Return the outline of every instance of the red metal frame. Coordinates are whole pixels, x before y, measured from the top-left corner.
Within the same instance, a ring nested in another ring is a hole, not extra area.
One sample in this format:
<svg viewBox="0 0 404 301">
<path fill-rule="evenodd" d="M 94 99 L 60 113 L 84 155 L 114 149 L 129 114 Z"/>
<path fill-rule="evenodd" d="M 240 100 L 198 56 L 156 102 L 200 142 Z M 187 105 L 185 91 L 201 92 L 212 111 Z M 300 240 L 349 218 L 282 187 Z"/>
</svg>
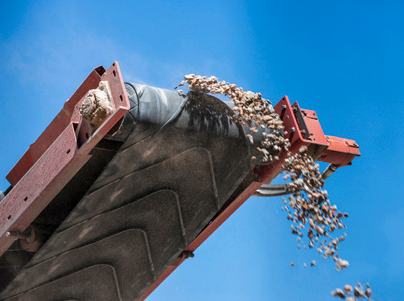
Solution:
<svg viewBox="0 0 404 301">
<path fill-rule="evenodd" d="M 297 102 L 291 105 L 287 96 L 281 98 L 281 101 L 273 107 L 282 120 L 287 132 L 285 136 L 291 143 L 291 152 L 295 154 L 301 146 L 307 146 L 311 155 L 318 161 L 328 162 L 339 167 L 349 165 L 354 158 L 360 156 L 359 147 L 357 143 L 353 140 L 324 135 L 317 115 L 315 111 L 300 108 Z"/>
<path fill-rule="evenodd" d="M 291 143 L 291 152 L 296 153 L 301 146 L 307 146 L 310 150 L 312 157 L 318 157 L 328 146 L 327 141 L 315 112 L 307 110 L 301 110 L 297 102 L 291 105 L 287 96 L 284 96 L 274 107 L 276 113 L 279 115 L 283 122 L 286 133 L 285 138 L 288 138 Z"/>
<path fill-rule="evenodd" d="M 90 158 L 89 153 L 106 134 L 117 124 L 129 109 L 130 105 L 118 63 L 114 62 L 106 72 L 103 67 L 99 67 L 90 74 L 80 87 L 65 104 L 62 110 L 43 133 L 8 174 L 7 178 L 13 186 L 11 190 L 0 203 L 0 256 L 10 247 L 14 239 L 5 235 L 9 231 L 16 231 L 23 232 Z M 114 111 L 96 131 L 90 135 L 87 123 L 82 121 L 79 111 L 80 106 L 85 96 L 90 89 L 97 88 L 100 81 L 108 81 L 110 87 L 114 105 Z"/>
<path fill-rule="evenodd" d="M 351 165 L 351 161 L 356 157 L 360 156 L 359 147 L 357 143 L 353 140 L 342 138 L 335 137 L 331 136 L 326 136 L 329 145 L 328 147 L 317 160 L 320 161 L 327 162 L 333 164 L 337 167 L 341 167 Z"/>
<path fill-rule="evenodd" d="M 0 204 L 0 256 L 10 247 L 14 239 L 5 235 L 7 231 L 24 231 L 47 205 L 61 190 L 89 159 L 91 150 L 119 121 L 130 108 L 129 102 L 120 71 L 118 63 L 114 62 L 107 71 L 102 66 L 93 70 L 80 87 L 66 103 L 61 111 L 38 139 L 29 149 L 9 173 L 7 177 L 13 187 Z M 360 155 L 358 146 L 355 141 L 324 135 L 317 117 L 314 111 L 300 109 L 297 102 L 291 105 L 286 95 L 274 108 L 283 121 L 287 133 L 285 137 L 291 141 L 290 153 L 295 154 L 302 145 L 307 146 L 312 155 L 319 160 L 335 164 L 338 167 L 349 165 L 353 158 Z M 158 285 L 168 277 L 186 258 L 191 257 L 194 251 L 219 227 L 264 183 L 269 183 L 281 172 L 286 153 L 281 151 L 279 160 L 269 165 L 256 168 L 251 172 L 258 176 L 258 180 L 253 182 L 195 238 L 176 261 L 171 265 L 143 295 L 139 300 L 145 300 Z M 91 89 L 97 88 L 101 80 L 108 80 L 112 94 L 115 109 L 112 115 L 90 136 L 88 125 L 81 119 L 79 108 L 87 92 Z"/>
<path fill-rule="evenodd" d="M 73 94 L 71 98 L 66 101 L 63 108 L 36 141 L 32 144 L 26 152 L 7 175 L 6 178 L 14 187 L 18 182 L 28 171 L 67 127 L 71 123 L 71 119 L 77 104 L 86 93 L 88 90 L 97 88 L 101 79 L 101 75 L 105 73 L 105 69 L 101 66 L 92 71 L 75 93 Z"/>
</svg>

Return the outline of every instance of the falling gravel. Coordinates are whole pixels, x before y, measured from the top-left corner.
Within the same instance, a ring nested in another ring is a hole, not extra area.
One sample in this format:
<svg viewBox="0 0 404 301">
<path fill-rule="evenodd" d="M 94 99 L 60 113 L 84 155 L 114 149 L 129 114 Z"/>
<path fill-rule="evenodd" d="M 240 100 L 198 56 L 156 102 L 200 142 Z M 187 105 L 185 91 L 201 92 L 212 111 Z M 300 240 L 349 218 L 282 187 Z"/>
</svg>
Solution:
<svg viewBox="0 0 404 301">
<path fill-rule="evenodd" d="M 314 267 L 316 265 L 316 261 L 314 260 L 313 260 L 310 265 L 310 266 Z"/>
<path fill-rule="evenodd" d="M 269 163 L 280 159 L 279 153 L 283 151 L 288 155 L 282 167 L 285 174 L 284 179 L 289 181 L 287 188 L 291 194 L 288 199 L 283 198 L 284 205 L 283 209 L 288 212 L 287 218 L 291 223 L 291 233 L 298 236 L 298 248 L 302 248 L 302 239 L 307 240 L 307 247 L 304 243 L 303 248 L 316 248 L 317 252 L 324 258 L 333 258 L 336 264 L 336 271 L 343 270 L 349 266 L 349 261 L 339 258 L 338 247 L 339 243 L 345 240 L 346 234 L 336 235 L 337 230 L 345 229 L 344 219 L 348 217 L 348 213 L 338 211 L 337 206 L 330 203 L 327 191 L 323 189 L 324 183 L 319 170 L 319 166 L 308 153 L 307 147 L 301 147 L 298 153 L 293 155 L 289 152 L 290 144 L 289 140 L 282 137 L 286 134 L 282 121 L 275 112 L 270 101 L 262 97 L 262 94 L 249 91 L 245 92 L 242 88 L 224 81 L 220 81 L 214 76 L 209 77 L 190 74 L 184 76 L 184 80 L 178 86 L 188 85 L 190 89 L 198 92 L 224 95 L 230 98 L 234 104 L 234 120 L 243 125 L 248 125 L 252 133 L 258 133 L 259 127 L 271 129 L 270 135 L 263 132 L 264 138 L 258 150 L 263 154 L 263 161 Z M 369 286 L 365 291 L 359 287 L 353 287 L 346 285 L 343 290 L 339 289 L 333 290 L 331 295 L 352 301 L 359 297 L 363 297 L 369 299 L 372 292 Z M 253 144 L 253 135 L 247 134 L 247 139 Z M 313 260 L 310 265 L 315 266 L 317 262 Z M 353 289 L 355 296 L 349 296 Z M 295 266 L 294 261 L 289 266 Z"/>
<path fill-rule="evenodd" d="M 370 287 L 369 283 L 366 283 L 366 288 L 364 288 L 358 281 L 357 286 L 352 287 L 351 285 L 347 284 L 344 287 L 344 292 L 342 289 L 338 288 L 331 292 L 332 295 L 344 299 L 346 298 L 347 301 L 365 300 L 372 301 L 371 296 L 373 293 L 371 288 Z M 353 290 L 353 294 L 352 296 L 352 292 Z"/>
<path fill-rule="evenodd" d="M 289 179 L 291 182 L 287 184 L 287 189 L 293 194 L 287 199 L 283 197 L 284 205 L 284 210 L 288 212 L 287 219 L 291 221 L 291 233 L 300 237 L 305 237 L 309 248 L 316 248 L 317 252 L 324 258 L 333 258 L 336 263 L 336 270 L 342 270 L 349 266 L 348 261 L 339 258 L 338 248 L 338 244 L 346 239 L 346 233 L 340 236 L 334 235 L 334 231 L 346 228 L 343 221 L 349 214 L 337 211 L 337 206 L 330 203 L 327 191 L 322 189 L 324 185 L 324 181 L 319 170 L 319 165 L 315 163 L 312 157 L 307 154 L 307 147 L 304 146 L 299 149 L 299 153 L 288 157 L 285 161 L 287 163 L 282 167 L 285 173 L 284 180 Z"/>
</svg>

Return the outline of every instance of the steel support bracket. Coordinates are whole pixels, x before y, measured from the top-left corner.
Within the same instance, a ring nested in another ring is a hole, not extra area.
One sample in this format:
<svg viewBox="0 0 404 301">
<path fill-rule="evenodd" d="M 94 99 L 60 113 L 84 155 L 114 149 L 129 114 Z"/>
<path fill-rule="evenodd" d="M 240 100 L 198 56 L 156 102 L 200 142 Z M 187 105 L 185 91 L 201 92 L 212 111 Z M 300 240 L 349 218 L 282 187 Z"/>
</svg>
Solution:
<svg viewBox="0 0 404 301">
<path fill-rule="evenodd" d="M 122 118 L 129 109 L 130 105 L 118 63 L 114 62 L 109 69 L 105 70 L 102 66 L 94 69 L 78 89 L 66 103 L 61 111 L 42 134 L 17 163 L 6 177 L 12 185 L 12 188 L 0 203 L 0 256 L 10 247 L 14 240 L 12 236 L 6 236 L 7 232 L 14 233 L 19 232 L 23 233 L 41 212 L 73 177 L 88 160 L 91 156 L 90 152 L 101 140 Z M 104 122 L 94 133 L 90 133 L 88 124 L 82 118 L 79 111 L 81 104 L 89 90 L 97 88 L 100 81 L 107 81 L 110 87 L 114 106 L 114 110 Z"/>
</svg>

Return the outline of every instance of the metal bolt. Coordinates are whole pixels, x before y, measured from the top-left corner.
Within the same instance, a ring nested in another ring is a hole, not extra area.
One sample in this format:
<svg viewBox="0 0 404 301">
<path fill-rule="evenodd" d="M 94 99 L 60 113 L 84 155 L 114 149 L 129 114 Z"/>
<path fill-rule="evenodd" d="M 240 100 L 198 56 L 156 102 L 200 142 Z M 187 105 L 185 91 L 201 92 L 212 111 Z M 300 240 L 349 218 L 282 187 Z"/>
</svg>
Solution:
<svg viewBox="0 0 404 301">
<path fill-rule="evenodd" d="M 280 116 L 280 118 L 282 121 L 287 107 L 285 106 L 287 105 L 282 105 L 281 109 L 282 109 Z"/>
<path fill-rule="evenodd" d="M 194 258 L 194 253 L 190 251 L 185 250 L 185 251 L 182 252 L 182 257 L 186 259 L 189 258 Z"/>
<path fill-rule="evenodd" d="M 31 237 L 31 233 L 29 231 L 28 233 L 16 231 L 8 231 L 5 236 L 8 237 L 14 238 L 16 240 L 20 239 L 24 239 L 28 241 Z"/>
</svg>

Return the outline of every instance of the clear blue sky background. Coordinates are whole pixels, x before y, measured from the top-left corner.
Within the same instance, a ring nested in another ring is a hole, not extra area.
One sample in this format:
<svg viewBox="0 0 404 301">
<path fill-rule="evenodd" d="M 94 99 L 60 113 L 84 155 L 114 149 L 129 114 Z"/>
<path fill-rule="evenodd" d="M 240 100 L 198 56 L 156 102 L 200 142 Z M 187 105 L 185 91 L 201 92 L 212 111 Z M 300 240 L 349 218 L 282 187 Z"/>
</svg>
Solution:
<svg viewBox="0 0 404 301">
<path fill-rule="evenodd" d="M 0 12 L 0 135 L 1 139 L 0 190 L 9 186 L 4 177 L 29 146 L 37 138 L 92 69 L 100 65 L 107 67 L 115 60 L 119 61 L 125 80 L 171 89 L 188 73 L 211 75 L 236 83 L 246 90 L 259 91 L 275 103 L 285 94 L 305 108 L 316 110 L 326 134 L 355 139 L 363 155 L 351 166 L 341 169 L 328 180 L 326 186 L 331 199 L 341 210 L 349 212 L 347 241 L 340 244 L 341 257 L 350 260 L 350 268 L 336 273 L 332 260 L 323 260 L 315 251 L 298 250 L 279 199 L 251 198 L 201 247 L 150 296 L 149 300 L 319 300 L 334 300 L 329 291 L 346 283 L 369 282 L 375 293 L 374 297 L 381 300 L 403 300 L 404 286 L 404 211 L 403 200 L 404 140 L 402 136 L 404 103 L 404 1 L 236 1 L 72 1 L 3 1 Z M 315 268 L 302 266 L 314 259 L 319 263 Z M 294 260 L 296 267 L 288 266 Z"/>
</svg>

